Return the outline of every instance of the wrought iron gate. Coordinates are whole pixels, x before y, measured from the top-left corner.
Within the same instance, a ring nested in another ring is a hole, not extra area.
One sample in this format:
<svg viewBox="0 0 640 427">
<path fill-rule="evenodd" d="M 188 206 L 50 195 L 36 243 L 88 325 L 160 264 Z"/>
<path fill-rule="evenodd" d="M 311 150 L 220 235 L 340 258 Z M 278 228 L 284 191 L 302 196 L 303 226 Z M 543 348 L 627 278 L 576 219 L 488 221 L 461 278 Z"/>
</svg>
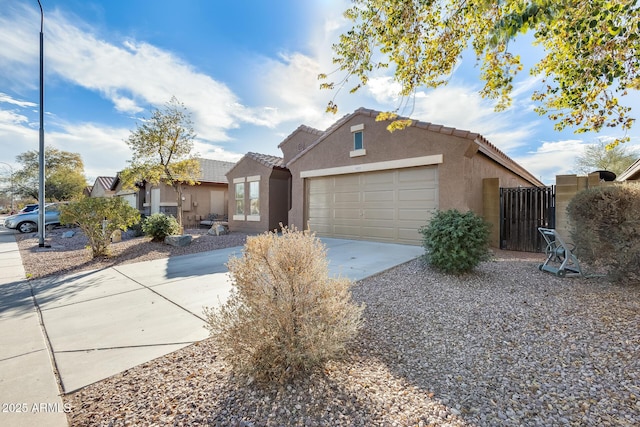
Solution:
<svg viewBox="0 0 640 427">
<path fill-rule="evenodd" d="M 538 227 L 555 228 L 555 186 L 548 187 L 514 188 L 500 188 L 500 245 L 501 249 L 531 252 L 542 252 L 544 248 L 544 239 L 538 231 Z"/>
</svg>

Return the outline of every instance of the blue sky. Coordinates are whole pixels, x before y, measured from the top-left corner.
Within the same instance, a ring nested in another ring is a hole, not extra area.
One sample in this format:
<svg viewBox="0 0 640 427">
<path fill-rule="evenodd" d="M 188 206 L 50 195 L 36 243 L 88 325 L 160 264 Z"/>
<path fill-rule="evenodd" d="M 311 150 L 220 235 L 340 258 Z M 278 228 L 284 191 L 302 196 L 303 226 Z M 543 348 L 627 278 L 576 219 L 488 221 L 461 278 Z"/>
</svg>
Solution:
<svg viewBox="0 0 640 427">
<path fill-rule="evenodd" d="M 331 45 L 348 26 L 341 13 L 350 5 L 347 0 L 248 0 L 229 2 L 205 0 L 42 0 L 45 16 L 45 144 L 81 154 L 90 183 L 98 176 L 113 176 L 132 158 L 125 141 L 140 119 L 151 116 L 149 112 L 175 96 L 189 108 L 197 135 L 195 151 L 206 158 L 235 161 L 248 151 L 280 155 L 277 145 L 302 123 L 323 130 L 343 115 L 361 107 L 390 111 L 398 105 L 397 89 L 386 74 L 374 75 L 369 85 L 355 95 L 341 94 L 336 98 L 341 111 L 336 116 L 323 112 L 333 93 L 318 90 L 317 74 L 333 70 Z M 474 56 L 468 54 L 445 88 L 418 91 L 412 118 L 480 133 L 546 183 L 552 184 L 556 174 L 572 173 L 576 156 L 598 137 L 609 138 L 621 135 L 609 130 L 601 135 L 554 131 L 552 122 L 534 113 L 530 96 L 540 83 L 525 72 L 517 80 L 513 106 L 503 113 L 494 113 L 492 103 L 479 97 L 480 84 Z M 0 0 L 0 113 L 0 161 L 16 167 L 15 155 L 38 148 L 39 46 L 40 15 L 37 0 Z M 514 47 L 530 66 L 541 55 L 524 40 Z M 640 149 L 638 127 L 632 129 L 629 148 Z M 630 101 L 636 113 L 640 110 L 640 96 L 636 93 Z"/>
</svg>

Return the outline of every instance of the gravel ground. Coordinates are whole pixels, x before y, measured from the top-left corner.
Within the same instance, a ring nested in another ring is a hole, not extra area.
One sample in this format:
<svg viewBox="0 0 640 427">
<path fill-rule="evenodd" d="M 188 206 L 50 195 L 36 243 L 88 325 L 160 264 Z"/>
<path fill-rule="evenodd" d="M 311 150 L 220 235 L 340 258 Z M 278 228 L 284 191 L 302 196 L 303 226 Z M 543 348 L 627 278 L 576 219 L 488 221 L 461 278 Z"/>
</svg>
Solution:
<svg viewBox="0 0 640 427">
<path fill-rule="evenodd" d="M 475 273 L 459 277 L 441 275 L 418 259 L 357 283 L 352 290 L 355 301 L 366 304 L 363 329 L 343 360 L 331 362 L 310 376 L 286 386 L 260 387 L 244 378 L 234 376 L 218 355 L 215 342 L 209 339 L 134 368 L 63 398 L 73 407 L 69 419 L 72 426 L 169 425 L 258 426 L 640 426 L 640 287 L 613 285 L 602 279 L 560 279 L 536 269 L 544 256 L 498 252 L 494 261 L 482 263 Z"/>
<path fill-rule="evenodd" d="M 111 266 L 163 258 L 224 248 L 244 245 L 247 235 L 243 233 L 231 233 L 227 235 L 217 236 L 207 234 L 208 229 L 189 229 L 184 232 L 193 236 L 192 243 L 185 247 L 176 247 L 167 245 L 162 242 L 153 242 L 147 237 L 134 237 L 125 233 L 121 242 L 109 244 L 110 256 L 92 259 L 90 249 L 87 248 L 87 238 L 78 228 L 71 229 L 75 234 L 69 238 L 61 237 L 64 233 L 71 230 L 63 227 L 59 227 L 45 233 L 45 245 L 50 247 L 39 248 L 38 233 L 15 234 L 27 277 L 33 279 L 58 274 L 68 274 L 82 271 L 106 268 Z"/>
</svg>

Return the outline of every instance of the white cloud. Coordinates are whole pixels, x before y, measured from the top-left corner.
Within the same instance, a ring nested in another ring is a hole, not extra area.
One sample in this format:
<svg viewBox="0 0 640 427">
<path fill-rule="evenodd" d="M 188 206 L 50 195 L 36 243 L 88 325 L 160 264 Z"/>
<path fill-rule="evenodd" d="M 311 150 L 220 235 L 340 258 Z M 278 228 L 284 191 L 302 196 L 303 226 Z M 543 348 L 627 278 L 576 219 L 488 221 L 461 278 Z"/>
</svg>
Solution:
<svg viewBox="0 0 640 427">
<path fill-rule="evenodd" d="M 399 113 L 424 121 L 479 133 L 486 137 L 503 151 L 508 152 L 528 144 L 535 130 L 536 122 L 524 123 L 517 123 L 509 118 L 515 112 L 511 110 L 499 113 L 495 112 L 493 103 L 482 98 L 474 87 L 452 84 L 427 91 L 417 91 L 414 100 L 409 100 L 409 106 Z M 401 86 L 388 77 L 372 78 L 367 87 L 377 102 L 383 105 L 397 106 L 400 102 L 398 95 Z"/>
<path fill-rule="evenodd" d="M 35 107 L 38 105 L 34 103 L 27 101 L 15 99 L 8 95 L 4 93 L 0 92 L 0 103 L 6 103 L 18 106 L 19 107 Z"/>
<path fill-rule="evenodd" d="M 547 184 L 554 183 L 556 175 L 571 174 L 573 173 L 576 157 L 583 153 L 586 145 L 584 141 L 575 139 L 555 141 L 548 141 L 544 142 L 534 151 L 530 151 L 523 155 L 515 157 L 514 160 L 518 162 L 535 176 L 540 178 Z"/>
<path fill-rule="evenodd" d="M 131 153 L 125 142 L 130 133 L 130 129 L 109 127 L 101 124 L 91 123 L 83 123 L 79 124 L 62 124 L 58 130 L 50 131 L 45 134 L 45 142 L 47 146 L 52 146 L 61 150 L 80 154 L 85 166 L 85 174 L 89 182 L 93 182 L 97 176 L 113 176 L 126 166 L 126 161 L 130 159 Z"/>
</svg>

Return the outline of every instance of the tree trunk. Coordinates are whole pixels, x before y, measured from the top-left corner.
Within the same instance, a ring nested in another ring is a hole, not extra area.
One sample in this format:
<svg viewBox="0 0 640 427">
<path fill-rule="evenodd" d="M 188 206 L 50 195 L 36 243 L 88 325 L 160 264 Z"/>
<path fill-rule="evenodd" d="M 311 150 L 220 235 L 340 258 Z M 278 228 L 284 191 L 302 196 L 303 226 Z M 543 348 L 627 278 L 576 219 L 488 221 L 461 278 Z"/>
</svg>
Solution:
<svg viewBox="0 0 640 427">
<path fill-rule="evenodd" d="M 182 219 L 183 215 L 182 206 L 183 208 L 182 201 L 183 203 L 182 194 L 182 187 L 180 183 L 176 183 L 175 187 L 177 194 L 177 214 L 176 219 L 182 231 L 183 229 L 183 224 Z"/>
</svg>

